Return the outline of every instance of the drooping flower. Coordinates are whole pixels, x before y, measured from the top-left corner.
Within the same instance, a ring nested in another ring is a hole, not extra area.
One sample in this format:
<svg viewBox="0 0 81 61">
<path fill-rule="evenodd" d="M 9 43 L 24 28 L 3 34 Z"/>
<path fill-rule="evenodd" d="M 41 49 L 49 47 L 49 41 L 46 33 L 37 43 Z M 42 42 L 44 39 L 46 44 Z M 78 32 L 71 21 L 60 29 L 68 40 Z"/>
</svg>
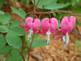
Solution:
<svg viewBox="0 0 81 61">
<path fill-rule="evenodd" d="M 71 17 L 64 17 L 61 22 L 61 30 L 63 34 L 66 34 L 68 32 L 69 33 L 74 29 L 76 22 L 76 18 L 73 16 L 69 16 Z"/>
<path fill-rule="evenodd" d="M 54 34 L 55 33 L 58 26 L 58 22 L 56 18 L 49 18 L 51 19 L 47 18 L 46 18 L 42 19 L 41 25 L 42 27 L 42 33 L 47 35 L 47 43 L 50 43 L 50 34 L 53 33 Z"/>
<path fill-rule="evenodd" d="M 42 30 L 43 34 L 46 34 L 47 31 L 49 31 L 54 34 L 56 30 L 58 27 L 58 22 L 56 18 L 49 18 L 51 19 L 47 18 L 43 18 L 45 19 L 42 19 L 41 26 L 42 26 Z"/>
<path fill-rule="evenodd" d="M 67 16 L 63 17 L 63 18 L 61 22 L 61 32 L 65 35 L 63 36 L 63 40 L 65 43 L 66 44 L 70 43 L 69 42 L 69 35 L 68 35 L 71 31 L 72 33 L 73 28 L 74 29 L 76 22 L 76 17 L 72 16 L 68 16 L 70 17 Z"/>
<path fill-rule="evenodd" d="M 25 31 L 28 32 L 30 30 L 28 29 L 32 29 L 33 19 L 32 17 L 27 17 L 25 20 Z"/>
<path fill-rule="evenodd" d="M 38 33 L 41 23 L 40 24 L 40 19 L 36 18 L 33 19 L 32 17 L 27 17 L 25 20 L 25 31 L 28 32 L 28 41 L 29 39 L 31 43 L 31 37 L 33 34 L 34 33 Z"/>
<path fill-rule="evenodd" d="M 58 27 L 58 20 L 55 18 L 50 18 L 50 29 L 51 33 L 55 34 L 56 31 Z"/>
<path fill-rule="evenodd" d="M 25 20 L 25 31 L 29 31 L 31 28 L 33 32 L 36 33 L 37 33 L 40 27 L 41 23 L 40 24 L 40 19 L 36 18 L 33 19 L 32 17 L 27 17 Z"/>
</svg>

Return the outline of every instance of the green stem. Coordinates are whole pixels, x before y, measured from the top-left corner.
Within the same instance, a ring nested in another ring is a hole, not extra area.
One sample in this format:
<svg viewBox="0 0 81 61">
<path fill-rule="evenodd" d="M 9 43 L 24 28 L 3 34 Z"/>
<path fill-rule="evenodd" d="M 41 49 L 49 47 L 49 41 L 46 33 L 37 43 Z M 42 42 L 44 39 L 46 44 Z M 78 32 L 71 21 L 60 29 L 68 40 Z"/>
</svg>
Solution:
<svg viewBox="0 0 81 61">
<path fill-rule="evenodd" d="M 33 32 L 31 28 L 29 31 L 28 37 L 26 34 L 26 39 L 28 43 L 29 41 L 30 43 L 29 44 L 27 43 L 28 45 L 28 50 L 27 61 L 29 61 L 30 53 L 32 46 L 33 41 L 33 37 L 31 36 L 33 36 Z"/>
</svg>

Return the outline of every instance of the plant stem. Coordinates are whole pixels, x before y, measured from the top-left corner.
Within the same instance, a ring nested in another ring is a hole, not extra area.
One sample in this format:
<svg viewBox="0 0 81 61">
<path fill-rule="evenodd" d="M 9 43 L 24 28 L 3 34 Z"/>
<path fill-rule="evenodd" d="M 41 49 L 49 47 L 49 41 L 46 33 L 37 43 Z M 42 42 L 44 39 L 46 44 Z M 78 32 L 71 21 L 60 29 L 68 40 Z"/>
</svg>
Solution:
<svg viewBox="0 0 81 61">
<path fill-rule="evenodd" d="M 65 48 L 69 43 L 69 35 L 67 31 L 66 35 L 63 36 L 64 46 Z"/>
<path fill-rule="evenodd" d="M 53 10 L 51 11 L 44 12 L 42 11 L 38 11 L 40 12 L 35 11 L 34 14 L 45 14 L 58 13 L 66 13 L 70 15 L 77 16 L 81 16 L 81 14 L 75 13 L 71 11 L 59 10 Z M 32 14 L 34 12 L 28 12 L 28 14 Z"/>
</svg>

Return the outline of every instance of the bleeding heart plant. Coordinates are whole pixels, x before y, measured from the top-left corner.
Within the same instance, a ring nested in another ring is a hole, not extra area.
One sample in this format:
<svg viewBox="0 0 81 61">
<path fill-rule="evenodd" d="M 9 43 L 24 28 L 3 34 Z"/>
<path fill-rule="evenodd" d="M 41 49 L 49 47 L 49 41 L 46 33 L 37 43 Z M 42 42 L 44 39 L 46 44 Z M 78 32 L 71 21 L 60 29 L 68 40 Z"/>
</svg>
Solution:
<svg viewBox="0 0 81 61">
<path fill-rule="evenodd" d="M 51 43 L 50 42 L 50 36 L 51 34 L 55 35 L 58 30 L 57 31 L 58 27 L 58 20 L 57 19 L 53 17 L 54 18 L 43 18 L 41 22 L 40 23 L 40 19 L 36 18 L 33 19 L 32 17 L 27 17 L 25 20 L 25 31 L 29 33 L 28 36 L 28 38 L 31 38 L 31 35 L 34 34 L 39 33 L 40 30 L 40 34 L 46 34 L 47 36 L 47 44 Z M 63 41 L 65 44 L 66 46 L 69 42 L 69 33 L 74 29 L 76 22 L 76 18 L 73 16 L 68 16 L 70 17 L 66 16 L 62 18 L 61 25 L 60 24 L 61 28 L 61 32 L 63 33 L 62 39 L 63 37 Z M 41 27 L 41 28 L 40 29 L 40 27 Z"/>
<path fill-rule="evenodd" d="M 73 28 L 74 29 L 76 22 L 76 17 L 72 16 L 68 17 L 69 16 L 66 16 L 62 18 L 61 25 L 61 31 L 64 35 L 63 36 L 63 40 L 65 43 L 66 46 L 69 42 L 69 33 L 72 32 Z"/>
<path fill-rule="evenodd" d="M 29 38 L 31 38 L 31 35 L 34 33 L 38 33 L 40 26 L 41 22 L 40 24 L 40 19 L 36 18 L 34 19 L 31 17 L 27 17 L 25 20 L 25 31 L 28 32 L 29 32 L 28 37 Z"/>
<path fill-rule="evenodd" d="M 41 20 L 37 18 L 33 19 L 32 17 L 27 17 L 25 20 L 25 31 L 27 31 L 27 33 L 30 29 L 35 33 L 37 33 L 40 27 L 40 23 L 41 25 L 40 21 Z"/>
<path fill-rule="evenodd" d="M 49 18 L 51 19 L 47 18 L 43 18 L 45 19 L 42 19 L 41 25 L 42 29 L 42 33 L 47 35 L 47 43 L 51 42 L 50 41 L 50 35 L 51 33 L 55 34 L 56 30 L 58 27 L 58 22 L 56 18 Z"/>
</svg>

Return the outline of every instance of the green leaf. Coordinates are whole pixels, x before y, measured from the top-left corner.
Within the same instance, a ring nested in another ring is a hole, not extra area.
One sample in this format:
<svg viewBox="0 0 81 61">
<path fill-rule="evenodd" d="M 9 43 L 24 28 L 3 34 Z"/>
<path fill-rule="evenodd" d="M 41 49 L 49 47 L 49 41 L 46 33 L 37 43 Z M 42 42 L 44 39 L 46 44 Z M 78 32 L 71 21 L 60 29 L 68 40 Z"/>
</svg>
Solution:
<svg viewBox="0 0 81 61">
<path fill-rule="evenodd" d="M 11 23 L 11 27 L 17 27 L 21 24 L 20 23 L 19 21 L 15 21 L 15 20 Z"/>
<path fill-rule="evenodd" d="M 12 12 L 18 15 L 22 18 L 24 19 L 26 16 L 26 14 L 24 10 L 20 8 L 19 9 L 15 8 L 12 8 Z"/>
<path fill-rule="evenodd" d="M 11 48 L 10 46 L 6 46 L 6 41 L 3 35 L 0 35 L 0 55 L 10 53 L 8 52 L 12 49 Z"/>
<path fill-rule="evenodd" d="M 5 15 L 0 15 L 0 23 L 3 24 L 8 24 L 11 18 L 12 17 L 8 14 L 3 14 Z"/>
<path fill-rule="evenodd" d="M 27 5 L 29 4 L 29 0 L 22 0 L 23 3 Z"/>
<path fill-rule="evenodd" d="M 4 0 L 0 0 L 0 5 L 4 3 L 6 1 Z"/>
<path fill-rule="evenodd" d="M 0 47 L 0 55 L 4 54 L 8 54 L 10 52 L 11 48 L 10 46 L 2 46 L 4 47 Z"/>
<path fill-rule="evenodd" d="M 75 6 L 81 2 L 81 0 L 71 0 L 72 7 L 73 6 Z"/>
<path fill-rule="evenodd" d="M 4 12 L 0 10 L 0 15 L 5 14 Z"/>
<path fill-rule="evenodd" d="M 49 1 L 41 0 L 35 0 L 35 6 L 36 4 L 41 5 L 45 5 L 52 4 L 57 2 L 57 0 L 47 0 Z M 34 3 L 34 0 L 31 1 Z"/>
<path fill-rule="evenodd" d="M 64 3 L 69 2 L 69 0 L 58 0 L 58 3 Z"/>
<path fill-rule="evenodd" d="M 45 40 L 41 40 L 37 39 L 39 40 L 34 40 L 33 45 L 32 43 L 32 48 L 41 47 L 47 46 L 47 42 L 46 44 L 47 41 Z"/>
<path fill-rule="evenodd" d="M 69 4 L 60 4 L 54 3 L 56 4 L 52 4 L 43 6 L 39 6 L 39 8 L 49 9 L 52 10 L 56 10 L 67 7 Z"/>
<path fill-rule="evenodd" d="M 47 46 L 48 45 L 46 40 L 42 39 L 41 39 L 39 35 L 34 35 L 33 39 L 32 48 L 40 47 Z M 28 48 L 30 46 L 31 42 L 29 40 L 28 43 Z"/>
<path fill-rule="evenodd" d="M 18 49 L 22 47 L 22 41 L 19 36 L 15 33 L 11 31 L 10 30 L 6 36 L 7 43 L 11 46 Z"/>
<path fill-rule="evenodd" d="M 13 27 L 9 30 L 11 30 L 19 36 L 21 36 L 25 35 L 24 29 L 23 29 L 20 27 Z"/>
<path fill-rule="evenodd" d="M 3 37 L 4 36 L 0 34 L 0 47 L 3 47 L 6 43 L 5 38 Z"/>
<path fill-rule="evenodd" d="M 38 8 L 41 8 L 41 9 L 50 9 L 50 10 L 57 10 L 62 8 L 64 8 L 66 7 L 69 6 L 69 3 L 66 3 L 66 4 L 59 4 L 59 3 L 57 3 L 57 0 L 48 0 L 48 1 L 45 1 L 45 0 L 35 0 L 36 1 L 36 5 L 38 3 L 38 5 L 37 6 Z M 33 2 L 34 3 L 34 2 Z M 39 2 L 39 3 L 38 2 Z"/>
<path fill-rule="evenodd" d="M 4 33 L 8 32 L 9 29 L 5 26 L 2 26 L 1 24 L 0 28 L 0 32 Z"/>
<path fill-rule="evenodd" d="M 21 24 L 19 22 L 15 22 L 11 24 L 10 29 L 11 30 L 20 36 L 26 35 L 25 34 L 24 29 L 18 26 Z"/>
<path fill-rule="evenodd" d="M 23 59 L 19 53 L 18 50 L 15 49 L 11 51 L 11 55 L 8 57 L 7 57 L 6 61 L 23 61 Z"/>
<path fill-rule="evenodd" d="M 12 30 L 17 34 L 20 36 L 26 35 L 25 34 L 24 29 L 23 29 L 19 27 L 15 27 L 10 30 Z"/>
</svg>

